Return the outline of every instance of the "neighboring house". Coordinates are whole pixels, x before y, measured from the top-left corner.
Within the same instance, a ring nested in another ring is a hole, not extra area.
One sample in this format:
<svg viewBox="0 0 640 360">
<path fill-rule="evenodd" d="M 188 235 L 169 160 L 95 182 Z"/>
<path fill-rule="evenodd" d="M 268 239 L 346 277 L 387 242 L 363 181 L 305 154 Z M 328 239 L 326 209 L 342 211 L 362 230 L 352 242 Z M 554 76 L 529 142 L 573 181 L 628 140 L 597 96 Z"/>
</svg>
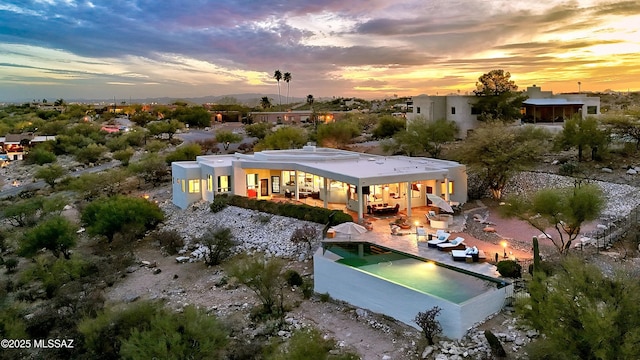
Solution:
<svg viewBox="0 0 640 360">
<path fill-rule="evenodd" d="M 601 114 L 600 109 L 600 98 L 595 96 L 589 96 L 586 94 L 563 94 L 553 95 L 551 91 L 542 91 L 540 87 L 534 86 L 528 87 L 526 93 L 528 99 L 523 102 L 523 121 L 535 123 L 562 122 L 566 119 L 578 114 L 583 119 L 589 116 L 596 116 Z"/>
<path fill-rule="evenodd" d="M 172 162 L 173 203 L 183 209 L 200 200 L 212 201 L 217 194 L 232 194 L 267 200 L 276 197 L 297 199 L 310 197 L 322 200 L 326 209 L 330 203 L 339 204 L 357 213 L 361 219 L 369 204 L 378 203 L 393 207 L 397 204 L 399 209 L 406 209 L 407 215 L 411 217 L 411 208 L 428 205 L 427 193 L 435 194 L 451 202 L 463 203 L 467 202 L 467 182 L 466 167 L 456 162 L 429 158 L 398 156 L 379 156 L 335 149 L 306 146 L 302 149 L 288 150 L 270 150 L 247 155 L 243 154 L 198 156 L 196 161 Z"/>
<path fill-rule="evenodd" d="M 36 136 L 31 133 L 26 133 L 22 134 L 8 134 L 4 137 L 0 137 L 0 153 L 5 154 L 9 160 L 22 160 L 25 153 L 29 148 L 35 144 L 51 140 L 55 140 L 55 136 Z"/>
<path fill-rule="evenodd" d="M 479 113 L 473 106 L 477 100 L 476 95 L 458 95 L 436 96 L 420 95 L 410 99 L 407 103 L 407 109 L 406 117 L 409 122 L 418 117 L 422 117 L 429 121 L 444 119 L 455 122 L 459 128 L 458 138 L 464 138 L 469 130 L 475 129 L 482 123 L 476 119 Z"/>
<path fill-rule="evenodd" d="M 534 85 L 523 92 L 527 97 L 522 106 L 523 121 L 528 121 L 536 123 L 543 122 L 557 122 L 570 117 L 574 114 L 580 114 L 584 118 L 589 115 L 600 115 L 600 98 L 581 94 L 563 94 L 553 95 L 551 91 L 541 91 L 540 87 Z M 474 95 L 455 95 L 437 96 L 419 95 L 407 100 L 407 120 L 410 121 L 421 116 L 429 121 L 443 119 L 456 122 L 460 130 L 457 137 L 464 138 L 468 132 L 482 123 L 477 119 L 479 112 L 474 106 L 478 98 Z"/>
<path fill-rule="evenodd" d="M 249 116 L 254 123 L 265 122 L 280 124 L 291 124 L 308 122 L 312 122 L 314 114 L 317 118 L 317 121 L 323 123 L 329 123 L 340 119 L 345 116 L 348 112 L 337 111 L 327 112 L 314 112 L 310 110 L 292 110 L 294 111 L 274 112 L 253 112 L 249 113 Z"/>
</svg>

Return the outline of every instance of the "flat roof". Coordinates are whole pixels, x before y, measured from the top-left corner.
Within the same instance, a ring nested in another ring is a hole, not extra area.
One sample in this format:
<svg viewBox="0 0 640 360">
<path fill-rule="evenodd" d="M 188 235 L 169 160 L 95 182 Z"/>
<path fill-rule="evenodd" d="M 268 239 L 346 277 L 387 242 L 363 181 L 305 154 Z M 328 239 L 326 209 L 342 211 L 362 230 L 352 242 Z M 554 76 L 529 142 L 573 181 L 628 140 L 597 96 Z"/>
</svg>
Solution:
<svg viewBox="0 0 640 360">
<path fill-rule="evenodd" d="M 579 100 L 569 100 L 562 98 L 536 98 L 532 99 L 527 99 L 522 103 L 526 105 L 543 106 L 553 106 L 574 105 L 584 105 L 584 102 Z"/>
<path fill-rule="evenodd" d="M 198 156 L 197 162 L 211 166 L 227 166 L 238 160 L 242 168 L 260 168 L 304 171 L 335 180 L 363 185 L 372 185 L 401 180 L 406 181 L 415 181 L 430 178 L 444 178 L 448 173 L 449 169 L 464 166 L 459 163 L 452 161 L 420 157 L 394 156 L 381 156 L 336 149 L 306 146 L 302 149 L 282 150 L 270 150 L 249 154 L 219 155 Z"/>
</svg>

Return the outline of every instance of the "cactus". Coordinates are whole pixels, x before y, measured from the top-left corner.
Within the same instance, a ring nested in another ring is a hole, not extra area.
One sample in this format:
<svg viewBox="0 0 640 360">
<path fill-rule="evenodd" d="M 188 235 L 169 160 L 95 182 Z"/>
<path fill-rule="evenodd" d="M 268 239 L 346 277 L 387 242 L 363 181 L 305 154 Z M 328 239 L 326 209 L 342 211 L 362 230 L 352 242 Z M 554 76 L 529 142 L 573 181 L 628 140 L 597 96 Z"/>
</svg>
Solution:
<svg viewBox="0 0 640 360">
<path fill-rule="evenodd" d="M 533 250 L 534 254 L 533 263 L 533 271 L 534 273 L 541 270 L 541 260 L 539 250 L 539 246 L 538 239 L 537 237 L 533 237 Z"/>
</svg>

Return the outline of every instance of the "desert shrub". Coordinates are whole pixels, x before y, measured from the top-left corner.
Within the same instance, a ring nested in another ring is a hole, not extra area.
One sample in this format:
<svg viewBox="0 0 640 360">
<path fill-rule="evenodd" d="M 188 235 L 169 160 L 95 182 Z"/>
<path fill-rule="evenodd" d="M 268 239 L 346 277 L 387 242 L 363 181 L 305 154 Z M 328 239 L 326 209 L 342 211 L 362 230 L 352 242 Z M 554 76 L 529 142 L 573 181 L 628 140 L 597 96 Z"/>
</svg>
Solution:
<svg viewBox="0 0 640 360">
<path fill-rule="evenodd" d="M 180 233 L 174 230 L 163 230 L 154 232 L 150 235 L 151 239 L 159 242 L 160 246 L 163 247 L 168 254 L 171 255 L 177 254 L 180 249 L 184 246 L 184 240 Z"/>
<path fill-rule="evenodd" d="M 306 224 L 301 227 L 295 229 L 291 236 L 290 241 L 294 243 L 303 243 L 307 244 L 308 248 L 311 248 L 313 242 L 317 239 L 319 235 L 319 231 L 313 225 Z"/>
<path fill-rule="evenodd" d="M 169 164 L 175 161 L 195 161 L 196 157 L 202 155 L 203 153 L 201 146 L 198 144 L 195 143 L 191 144 L 187 144 L 179 147 L 171 153 L 166 156 L 165 161 Z"/>
<path fill-rule="evenodd" d="M 60 287 L 74 280 L 89 276 L 97 272 L 96 266 L 86 261 L 74 256 L 70 260 L 58 259 L 52 261 L 49 257 L 42 256 L 36 258 L 34 263 L 24 271 L 20 273 L 19 285 L 32 284 L 35 280 L 41 282 L 42 288 L 48 298 L 54 297 Z"/>
<path fill-rule="evenodd" d="M 501 276 L 511 278 L 520 278 L 521 274 L 522 268 L 520 264 L 513 260 L 504 260 L 497 263 L 497 269 Z"/>
<path fill-rule="evenodd" d="M 159 312 L 151 320 L 147 329 L 132 328 L 131 335 L 121 341 L 120 356 L 126 359 L 212 359 L 219 358 L 227 342 L 227 333 L 216 318 L 192 306 L 187 306 L 182 313 L 171 313 L 165 310 Z"/>
<path fill-rule="evenodd" d="M 284 277 L 286 281 L 289 286 L 301 286 L 303 283 L 303 279 L 301 275 L 296 271 L 292 269 L 290 269 L 285 272 Z"/>
<path fill-rule="evenodd" d="M 161 151 L 168 146 L 165 142 L 158 140 L 151 140 L 146 142 L 145 149 L 148 151 L 152 153 L 157 153 Z"/>
<path fill-rule="evenodd" d="M 263 256 L 242 256 L 238 257 L 225 267 L 226 272 L 231 276 L 237 279 L 239 283 L 243 284 L 251 289 L 258 297 L 262 303 L 261 313 L 267 316 L 280 316 L 284 313 L 283 292 L 284 282 L 282 278 L 282 273 L 284 265 L 283 260 L 276 258 L 266 258 Z"/>
<path fill-rule="evenodd" d="M 4 265 L 7 271 L 7 273 L 13 273 L 15 269 L 16 269 L 19 262 L 17 258 L 13 257 L 11 257 L 4 260 Z"/>
<path fill-rule="evenodd" d="M 216 195 L 213 200 L 210 206 L 211 211 L 215 213 L 220 211 L 227 207 L 229 202 L 229 199 L 227 195 Z"/>
<path fill-rule="evenodd" d="M 295 331 L 287 343 L 282 344 L 272 356 L 267 359 L 274 360 L 314 360 L 335 359 L 354 360 L 360 358 L 356 354 L 336 349 L 336 340 L 329 338 L 325 338 L 319 330 L 315 329 L 303 329 Z"/>
<path fill-rule="evenodd" d="M 567 162 L 559 166 L 558 173 L 559 175 L 568 176 L 572 176 L 578 172 L 579 170 L 579 165 L 574 162 Z"/>
<path fill-rule="evenodd" d="M 324 293 L 319 295 L 319 298 L 321 302 L 327 302 L 331 300 L 330 294 L 328 293 Z"/>
<path fill-rule="evenodd" d="M 127 148 L 125 149 L 119 150 L 114 152 L 113 154 L 113 158 L 117 160 L 121 161 L 122 165 L 127 167 L 131 158 L 134 154 L 134 150 L 131 148 Z"/>
<path fill-rule="evenodd" d="M 442 328 L 440 324 L 436 319 L 442 309 L 436 306 L 424 312 L 419 312 L 414 319 L 415 323 L 423 330 L 423 333 L 430 346 L 434 344 L 434 337 L 442 332 Z"/>
<path fill-rule="evenodd" d="M 313 281 L 305 280 L 303 278 L 303 283 L 301 287 L 302 292 L 304 300 L 305 299 L 309 299 L 313 296 L 314 292 L 314 286 Z"/>
<path fill-rule="evenodd" d="M 42 165 L 56 162 L 57 158 L 54 153 L 49 151 L 43 147 L 37 146 L 32 150 L 30 151 L 28 155 L 25 159 L 28 164 L 33 164 Z"/>
<path fill-rule="evenodd" d="M 218 265 L 232 254 L 234 247 L 239 244 L 233 235 L 230 228 L 220 228 L 214 227 L 207 230 L 197 241 L 205 246 L 207 250 L 204 255 L 204 260 L 207 265 Z"/>
<path fill-rule="evenodd" d="M 256 218 L 257 218 L 257 220 L 260 224 L 265 225 L 270 222 L 272 217 L 270 215 L 264 214 L 258 214 Z"/>
<path fill-rule="evenodd" d="M 502 358 L 506 357 L 506 353 L 502 345 L 497 337 L 489 330 L 484 330 L 484 334 L 489 344 L 491 351 L 494 356 L 498 358 Z"/>
</svg>

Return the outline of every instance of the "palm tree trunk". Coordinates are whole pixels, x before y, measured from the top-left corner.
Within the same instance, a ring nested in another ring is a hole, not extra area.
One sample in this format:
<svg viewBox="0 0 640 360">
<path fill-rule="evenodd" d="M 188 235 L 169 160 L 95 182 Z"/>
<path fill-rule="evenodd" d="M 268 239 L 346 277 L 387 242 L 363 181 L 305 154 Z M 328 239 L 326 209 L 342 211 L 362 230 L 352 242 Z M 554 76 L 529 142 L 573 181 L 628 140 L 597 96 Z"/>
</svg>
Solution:
<svg viewBox="0 0 640 360">
<path fill-rule="evenodd" d="M 280 89 L 279 82 L 278 80 L 278 85 L 279 101 L 279 109 L 281 112 L 281 94 Z"/>
</svg>

